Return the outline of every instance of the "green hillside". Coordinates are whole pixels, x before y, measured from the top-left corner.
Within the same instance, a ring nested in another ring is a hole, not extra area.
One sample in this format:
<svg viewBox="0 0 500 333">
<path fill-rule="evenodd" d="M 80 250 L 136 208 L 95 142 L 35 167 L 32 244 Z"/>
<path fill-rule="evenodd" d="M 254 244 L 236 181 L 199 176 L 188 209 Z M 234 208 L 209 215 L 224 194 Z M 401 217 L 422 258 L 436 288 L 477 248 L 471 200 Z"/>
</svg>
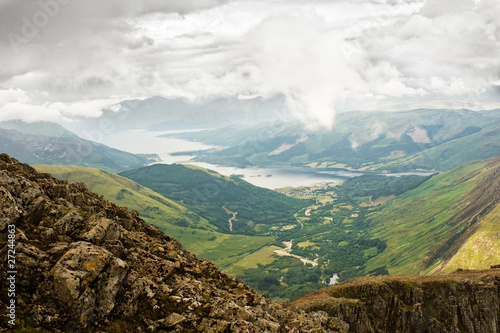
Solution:
<svg viewBox="0 0 500 333">
<path fill-rule="evenodd" d="M 500 158 L 493 159 L 466 164 L 441 174 L 434 176 L 420 186 L 399 196 L 368 216 L 368 220 L 372 228 L 371 233 L 373 238 L 379 238 L 386 242 L 387 246 L 386 250 L 368 261 L 365 270 L 366 274 L 384 267 L 392 274 L 421 274 L 439 270 L 444 262 L 453 257 L 464 243 L 471 242 L 478 237 L 477 231 L 485 232 L 491 236 L 495 233 L 496 227 L 493 220 L 498 218 L 491 215 L 499 201 L 498 192 L 499 186 Z M 478 267 L 471 255 L 462 268 Z M 471 254 L 470 250 L 462 247 L 461 252 Z"/>
<path fill-rule="evenodd" d="M 0 122 L 0 152 L 9 154 L 22 162 L 32 164 L 67 165 L 76 165 L 99 168 L 112 172 L 118 172 L 143 166 L 156 159 L 156 155 L 137 155 L 115 149 L 96 142 L 83 139 L 59 125 L 51 122 L 42 122 L 28 123 L 20 121 Z"/>
<path fill-rule="evenodd" d="M 489 269 L 492 265 L 496 265 L 500 264 L 500 237 L 497 236 L 500 234 L 500 225 L 499 221 L 500 211 L 500 205 L 496 205 L 487 215 L 483 217 L 477 225 L 477 231 L 464 243 L 453 257 L 438 267 L 438 271 L 451 272 L 461 268 L 477 270 L 484 269 Z"/>
<path fill-rule="evenodd" d="M 497 121 L 492 124 L 483 127 L 476 132 L 441 144 L 405 158 L 398 159 L 384 165 L 385 168 L 394 169 L 425 169 L 448 170 L 456 166 L 472 161 L 485 159 L 500 156 L 500 123 Z"/>
<path fill-rule="evenodd" d="M 157 226 L 167 234 L 177 239 L 189 250 L 200 256 L 215 262 L 220 268 L 238 260 L 273 240 L 269 237 L 236 235 L 229 235 L 218 232 L 216 227 L 211 224 L 205 219 L 187 208 L 157 193 L 126 178 L 98 169 L 73 166 L 60 166 L 38 165 L 34 167 L 39 171 L 53 174 L 55 177 L 73 182 L 83 182 L 93 191 L 118 205 L 127 207 L 138 211 L 143 219 L 147 222 Z"/>
<path fill-rule="evenodd" d="M 236 176 L 227 177 L 210 170 L 188 165 L 174 165 L 157 164 L 154 165 L 124 172 L 120 174 L 177 202 L 181 202 L 206 219 L 220 231 L 228 233 L 254 235 L 264 235 L 269 234 L 278 226 L 293 225 L 297 224 L 294 214 L 307 205 L 306 201 L 290 197 L 274 191 L 255 186 Z"/>
</svg>

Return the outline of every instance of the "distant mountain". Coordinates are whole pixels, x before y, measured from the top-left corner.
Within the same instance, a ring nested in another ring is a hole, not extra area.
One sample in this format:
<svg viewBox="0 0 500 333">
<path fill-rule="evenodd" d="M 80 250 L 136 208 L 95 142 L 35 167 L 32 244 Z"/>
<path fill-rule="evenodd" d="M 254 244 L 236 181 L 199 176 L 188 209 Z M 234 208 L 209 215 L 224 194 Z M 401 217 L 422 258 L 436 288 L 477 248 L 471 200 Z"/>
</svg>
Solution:
<svg viewBox="0 0 500 333">
<path fill-rule="evenodd" d="M 106 130 L 119 131 L 137 129 L 162 130 L 175 130 L 209 128 L 218 128 L 233 125 L 240 125 L 254 123 L 258 121 L 281 119 L 290 119 L 290 115 L 285 112 L 284 99 L 280 96 L 269 99 L 258 97 L 249 99 L 229 98 L 222 98 L 199 101 L 191 101 L 181 98 L 170 99 L 157 96 L 141 100 L 126 100 L 108 109 L 104 109 L 102 116 L 95 118 L 83 118 L 73 124 L 67 124 L 77 132 L 83 128 L 91 129 L 102 128 L 104 123 Z"/>
<path fill-rule="evenodd" d="M 269 237 L 222 234 L 215 225 L 211 224 L 204 218 L 182 205 L 127 178 L 98 169 L 75 166 L 65 166 L 35 165 L 37 171 L 50 173 L 58 178 L 74 182 L 83 182 L 94 192 L 102 196 L 106 199 L 120 206 L 124 206 L 139 212 L 139 216 L 149 223 L 158 227 L 163 231 L 181 242 L 189 250 L 203 258 L 213 261 L 219 267 L 223 267 L 237 261 L 273 240 Z M 227 215 L 225 221 L 226 223 L 230 215 Z"/>
<path fill-rule="evenodd" d="M 351 112 L 338 115 L 335 126 L 330 130 L 319 129 L 313 130 L 306 129 L 303 124 L 279 122 L 190 133 L 175 134 L 176 137 L 222 146 L 226 148 L 199 153 L 198 160 L 226 165 L 241 166 L 288 166 L 341 167 L 368 170 L 410 171 L 418 169 L 435 170 L 447 170 L 466 162 L 500 156 L 500 110 L 479 112 L 464 110 L 431 110 L 423 109 L 401 112 Z"/>
<path fill-rule="evenodd" d="M 83 139 L 59 125 L 51 122 L 42 122 L 28 123 L 21 121 L 0 122 L 0 151 L 9 154 L 23 162 L 34 164 L 69 165 L 80 165 L 100 168 L 113 172 L 118 172 L 146 165 L 156 159 L 156 155 L 137 155 L 111 148 L 99 143 Z"/>
<path fill-rule="evenodd" d="M 221 175 L 213 171 L 189 165 L 174 165 L 157 164 L 139 169 L 126 171 L 120 174 L 171 199 L 182 203 L 206 219 L 221 231 L 229 233 L 252 235 L 264 235 L 271 234 L 274 230 L 286 225 L 297 225 L 294 214 L 307 205 L 307 201 L 289 197 L 281 193 L 255 186 L 249 183 L 235 175 L 229 177 Z"/>
<path fill-rule="evenodd" d="M 30 123 L 19 120 L 11 120 L 7 121 L 0 122 L 0 128 L 10 130 L 14 130 L 26 134 L 37 135 L 51 137 L 58 137 L 77 138 L 77 135 L 69 131 L 62 126 L 56 123 L 44 121 L 39 121 Z"/>
</svg>

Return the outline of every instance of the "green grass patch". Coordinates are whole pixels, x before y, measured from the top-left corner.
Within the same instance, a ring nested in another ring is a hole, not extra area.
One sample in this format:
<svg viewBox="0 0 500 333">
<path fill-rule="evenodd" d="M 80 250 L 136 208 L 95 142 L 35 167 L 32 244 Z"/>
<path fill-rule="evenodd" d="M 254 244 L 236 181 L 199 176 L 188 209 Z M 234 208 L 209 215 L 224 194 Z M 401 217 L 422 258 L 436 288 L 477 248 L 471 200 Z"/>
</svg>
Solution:
<svg viewBox="0 0 500 333">
<path fill-rule="evenodd" d="M 235 276 L 241 276 L 244 270 L 250 268 L 257 268 L 258 264 L 265 265 L 269 264 L 276 260 L 277 258 L 274 253 L 275 250 L 282 249 L 277 246 L 267 246 L 237 262 L 232 265 L 224 270 L 225 273 Z"/>
<path fill-rule="evenodd" d="M 243 258 L 254 251 L 264 246 L 272 241 L 273 237 L 257 236 L 234 235 L 222 234 L 208 249 L 205 245 L 205 250 L 199 253 L 200 256 L 216 263 L 218 267 L 225 267 Z"/>
<path fill-rule="evenodd" d="M 500 206 L 498 206 L 481 219 L 479 226 L 479 230 L 474 233 L 461 247 L 457 253 L 448 261 L 444 268 L 444 272 L 452 272 L 459 268 L 468 269 L 489 269 L 491 265 L 500 264 L 500 225 L 498 219 L 500 215 Z"/>
</svg>

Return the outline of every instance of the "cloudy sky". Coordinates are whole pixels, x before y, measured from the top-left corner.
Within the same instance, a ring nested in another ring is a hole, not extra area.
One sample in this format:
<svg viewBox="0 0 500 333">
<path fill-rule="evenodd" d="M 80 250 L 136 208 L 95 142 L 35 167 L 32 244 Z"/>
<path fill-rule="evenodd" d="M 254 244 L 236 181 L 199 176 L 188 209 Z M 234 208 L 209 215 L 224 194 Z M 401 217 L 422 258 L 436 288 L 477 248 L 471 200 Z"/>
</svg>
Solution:
<svg viewBox="0 0 500 333">
<path fill-rule="evenodd" d="M 126 99 L 156 96 L 185 97 L 198 102 L 208 98 L 236 96 L 243 97 L 285 95 L 288 110 L 299 117 L 327 124 L 332 122 L 335 112 L 351 110 L 387 110 L 425 107 L 487 109 L 500 107 L 500 3 L 496 0 L 187 0 L 0 0 L 0 120 L 19 118 L 31 120 L 63 120 L 77 115 L 98 116 L 102 108 Z"/>
</svg>

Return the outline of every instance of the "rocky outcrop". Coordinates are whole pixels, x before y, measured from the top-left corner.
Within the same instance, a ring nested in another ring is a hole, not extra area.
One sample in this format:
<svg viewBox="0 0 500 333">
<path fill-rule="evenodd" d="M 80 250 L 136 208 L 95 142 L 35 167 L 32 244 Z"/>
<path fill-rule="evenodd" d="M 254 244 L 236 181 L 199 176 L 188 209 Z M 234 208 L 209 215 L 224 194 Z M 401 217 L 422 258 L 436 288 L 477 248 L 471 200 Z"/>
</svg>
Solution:
<svg viewBox="0 0 500 333">
<path fill-rule="evenodd" d="M 307 314 L 290 311 L 258 294 L 243 282 L 220 272 L 211 262 L 200 259 L 182 248 L 180 244 L 153 226 L 145 224 L 138 216 L 137 212 L 118 207 L 91 192 L 82 184 L 57 180 L 5 155 L 0 155 L 0 256 L 3 263 L 7 263 L 9 226 L 15 225 L 16 315 L 16 327 L 10 326 L 3 310 L 1 315 L 0 327 L 4 329 L 41 328 L 51 332 L 286 332 L 346 332 L 346 324 L 321 312 Z M 10 301 L 7 297 L 7 285 L 1 282 L 0 305 L 4 310 Z M 0 280 L 7 281 L 7 270 L 1 269 Z"/>
<path fill-rule="evenodd" d="M 324 311 L 333 317 L 338 317 L 349 324 L 349 332 L 407 332 L 456 333 L 460 332 L 487 333 L 497 332 L 500 328 L 499 303 L 500 268 L 484 271 L 458 271 L 452 274 L 440 276 L 394 276 L 362 278 L 344 282 L 319 291 L 292 303 L 292 308 L 298 311 Z"/>
</svg>

